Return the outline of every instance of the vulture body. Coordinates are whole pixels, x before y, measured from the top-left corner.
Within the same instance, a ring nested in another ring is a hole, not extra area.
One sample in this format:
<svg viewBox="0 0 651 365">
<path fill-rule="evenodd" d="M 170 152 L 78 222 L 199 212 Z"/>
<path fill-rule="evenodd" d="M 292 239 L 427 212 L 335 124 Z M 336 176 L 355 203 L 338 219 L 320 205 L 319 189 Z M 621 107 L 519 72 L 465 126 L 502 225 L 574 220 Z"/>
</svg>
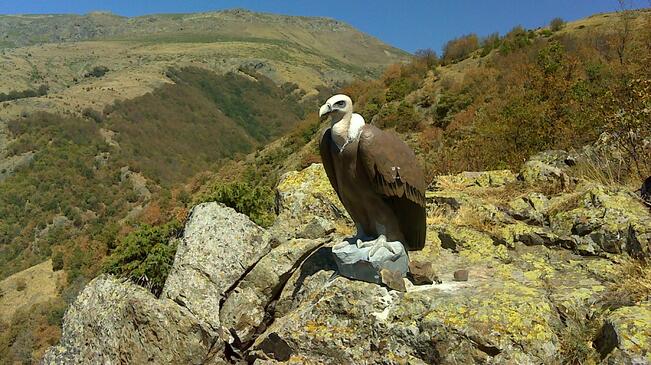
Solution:
<svg viewBox="0 0 651 365">
<path fill-rule="evenodd" d="M 346 95 L 335 95 L 320 109 L 320 116 L 332 114 L 332 127 L 325 130 L 320 143 L 320 154 L 329 180 L 357 227 L 357 236 L 361 238 L 376 238 L 380 235 L 384 235 L 388 241 L 400 241 L 409 250 L 418 250 L 424 247 L 426 235 L 425 182 L 423 173 L 418 165 L 414 152 L 393 133 L 383 131 L 372 125 L 365 124 L 362 117 L 352 113 L 352 101 Z"/>
</svg>

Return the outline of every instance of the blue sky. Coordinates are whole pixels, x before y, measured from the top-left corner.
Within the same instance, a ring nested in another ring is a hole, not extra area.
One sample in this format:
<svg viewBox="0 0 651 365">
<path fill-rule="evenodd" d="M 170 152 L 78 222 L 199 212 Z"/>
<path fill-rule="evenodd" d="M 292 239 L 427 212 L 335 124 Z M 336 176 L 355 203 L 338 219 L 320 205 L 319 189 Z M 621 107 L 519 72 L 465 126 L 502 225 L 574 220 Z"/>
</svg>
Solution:
<svg viewBox="0 0 651 365">
<path fill-rule="evenodd" d="M 517 24 L 532 28 L 545 25 L 556 16 L 568 20 L 575 20 L 595 13 L 613 11 L 619 7 L 616 0 L 390 0 L 324 0 L 320 1 L 306 0 L 246 0 L 242 1 L 224 0 L 217 1 L 199 0 L 174 1 L 164 0 L 0 0 L 0 14 L 50 13 L 85 13 L 96 10 L 108 10 L 121 15 L 131 16 L 155 13 L 180 13 L 218 10 L 238 7 L 252 10 L 292 15 L 325 16 L 344 21 L 365 32 L 377 37 L 390 44 L 411 52 L 421 48 L 432 48 L 438 51 L 447 40 L 472 32 L 483 35 L 497 31 L 503 34 Z M 651 7 L 651 0 L 626 0 L 634 7 Z"/>
</svg>

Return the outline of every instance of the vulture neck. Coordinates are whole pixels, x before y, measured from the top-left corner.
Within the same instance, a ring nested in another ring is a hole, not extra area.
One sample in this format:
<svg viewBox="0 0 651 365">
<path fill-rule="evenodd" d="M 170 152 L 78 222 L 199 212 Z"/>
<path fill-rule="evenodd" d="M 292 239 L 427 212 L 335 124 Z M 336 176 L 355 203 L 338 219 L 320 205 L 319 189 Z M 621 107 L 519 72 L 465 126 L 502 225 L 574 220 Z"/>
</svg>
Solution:
<svg viewBox="0 0 651 365">
<path fill-rule="evenodd" d="M 332 126 L 332 137 L 339 150 L 343 151 L 346 145 L 354 141 L 358 138 L 362 128 L 365 123 L 363 119 L 360 115 L 351 113 L 343 116 L 340 120 L 335 122 Z"/>
</svg>

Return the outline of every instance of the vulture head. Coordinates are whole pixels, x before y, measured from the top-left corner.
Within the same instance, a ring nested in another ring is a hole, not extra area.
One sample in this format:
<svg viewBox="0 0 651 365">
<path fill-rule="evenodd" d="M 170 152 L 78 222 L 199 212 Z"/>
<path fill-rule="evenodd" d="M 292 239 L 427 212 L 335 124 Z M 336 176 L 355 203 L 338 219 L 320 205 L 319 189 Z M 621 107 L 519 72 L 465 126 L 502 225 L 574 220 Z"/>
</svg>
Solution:
<svg viewBox="0 0 651 365">
<path fill-rule="evenodd" d="M 353 112 L 353 104 L 351 99 L 347 96 L 342 94 L 338 94 L 328 99 L 325 104 L 320 107 L 319 113 L 319 117 L 323 118 L 329 116 L 331 116 L 332 126 L 341 120 L 350 120 Z"/>
</svg>

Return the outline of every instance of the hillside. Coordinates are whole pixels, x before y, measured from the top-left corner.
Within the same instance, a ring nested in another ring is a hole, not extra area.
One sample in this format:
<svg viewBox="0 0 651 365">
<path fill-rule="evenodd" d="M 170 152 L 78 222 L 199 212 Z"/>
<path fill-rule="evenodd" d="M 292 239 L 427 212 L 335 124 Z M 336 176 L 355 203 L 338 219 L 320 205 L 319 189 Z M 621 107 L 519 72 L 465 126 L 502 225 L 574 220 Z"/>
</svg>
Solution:
<svg viewBox="0 0 651 365">
<path fill-rule="evenodd" d="M 94 13 L 82 16 L 72 15 L 23 15 L 0 16 L 0 32 L 3 36 L 0 69 L 0 93 L 33 89 L 45 84 L 49 89 L 48 96 L 23 100 L 0 108 L 0 119 L 14 118 L 24 111 L 48 109 L 52 111 L 75 112 L 89 106 L 101 109 L 116 99 L 132 99 L 171 81 L 164 76 L 169 67 L 196 66 L 220 73 L 238 70 L 241 66 L 252 67 L 277 83 L 292 82 L 311 94 L 316 86 L 378 74 L 387 64 L 406 60 L 407 54 L 358 31 L 346 24 L 331 19 L 296 17 L 254 13 L 242 9 L 210 13 L 155 15 L 131 18 L 104 13 Z M 84 77 L 97 66 L 105 67 L 110 71 L 102 78 Z"/>
</svg>

